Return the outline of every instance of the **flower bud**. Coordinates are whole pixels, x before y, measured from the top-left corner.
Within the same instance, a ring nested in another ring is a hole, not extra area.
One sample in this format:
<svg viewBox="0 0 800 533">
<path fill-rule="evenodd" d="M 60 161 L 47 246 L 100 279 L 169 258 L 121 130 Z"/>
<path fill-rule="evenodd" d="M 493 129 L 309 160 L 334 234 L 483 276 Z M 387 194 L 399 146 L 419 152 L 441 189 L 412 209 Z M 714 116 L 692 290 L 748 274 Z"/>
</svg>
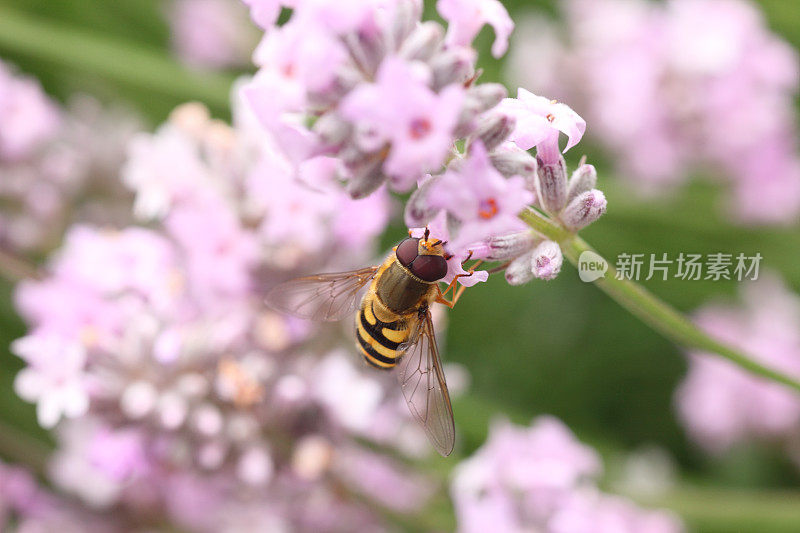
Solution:
<svg viewBox="0 0 800 533">
<path fill-rule="evenodd" d="M 472 133 L 475 128 L 475 121 L 481 114 L 494 107 L 505 97 L 506 93 L 505 88 L 498 84 L 481 84 L 471 88 L 466 94 L 460 115 L 455 129 L 453 133 L 457 137 L 464 137 Z"/>
<path fill-rule="evenodd" d="M 575 197 L 584 192 L 591 190 L 596 186 L 597 178 L 597 173 L 594 165 L 582 164 L 572 173 L 568 186 L 567 203 L 571 202 Z"/>
<path fill-rule="evenodd" d="M 438 181 L 438 177 L 434 177 L 428 176 L 411 195 L 405 206 L 404 218 L 405 222 L 408 227 L 422 227 L 428 224 L 433 218 L 439 210 L 439 208 L 433 208 L 429 205 L 428 198 L 429 193 L 433 185 Z"/>
<path fill-rule="evenodd" d="M 470 49 L 460 47 L 456 49 L 448 49 L 434 56 L 429 63 L 432 73 L 432 88 L 437 91 L 448 85 L 455 83 L 465 83 L 473 74 L 475 57 L 474 52 Z"/>
<path fill-rule="evenodd" d="M 383 158 L 377 153 L 368 156 L 348 166 L 350 173 L 346 188 L 351 197 L 355 199 L 364 198 L 376 190 L 386 181 L 386 177 L 383 171 Z"/>
<path fill-rule="evenodd" d="M 422 3 L 416 0 L 405 0 L 397 3 L 394 12 L 393 23 L 390 29 L 391 33 L 389 37 L 392 45 L 391 49 L 395 50 L 399 48 L 401 43 L 410 35 L 419 22 L 422 14 Z"/>
<path fill-rule="evenodd" d="M 555 163 L 544 164 L 542 160 L 537 157 L 538 170 L 537 191 L 538 200 L 549 213 L 559 213 L 564 207 L 566 203 L 567 187 L 566 163 L 560 155 Z"/>
<path fill-rule="evenodd" d="M 571 201 L 561 214 L 560 217 L 565 226 L 572 230 L 578 230 L 590 224 L 599 218 L 606 210 L 607 206 L 607 202 L 603 193 L 595 188 L 591 190 L 581 193 Z"/>
<path fill-rule="evenodd" d="M 484 83 L 474 86 L 468 91 L 466 100 L 467 104 L 474 109 L 477 113 L 481 113 L 497 106 L 507 95 L 507 90 L 502 84 L 494 83 Z"/>
<path fill-rule="evenodd" d="M 414 60 L 426 62 L 440 50 L 442 42 L 444 38 L 444 30 L 438 23 L 428 21 L 419 25 L 403 43 L 400 49 L 399 54 L 402 58 L 413 61 Z"/>
<path fill-rule="evenodd" d="M 480 118 L 474 135 L 482 141 L 487 151 L 493 150 L 509 137 L 516 125 L 516 119 L 509 115 L 498 113 L 494 113 L 488 116 L 484 116 Z"/>
<path fill-rule="evenodd" d="M 496 150 L 489 154 L 490 160 L 495 169 L 506 177 L 521 176 L 532 183 L 537 172 L 537 163 L 535 158 L 526 151 L 514 145 L 510 143 Z"/>
<path fill-rule="evenodd" d="M 312 109 L 326 109 L 333 106 L 356 86 L 361 80 L 361 75 L 355 68 L 347 67 L 342 67 L 336 74 L 329 84 L 323 90 L 309 91 L 307 96 L 308 100 L 308 106 Z"/>
<path fill-rule="evenodd" d="M 559 246 L 555 241 L 546 240 L 539 244 L 533 251 L 532 268 L 533 276 L 545 280 L 553 280 L 559 273 L 563 263 L 563 256 Z"/>
<path fill-rule="evenodd" d="M 376 73 L 382 59 L 386 55 L 387 45 L 382 34 L 375 32 L 368 32 L 358 31 L 347 33 L 343 38 L 345 44 L 353 60 L 360 70 L 372 74 Z"/>
<path fill-rule="evenodd" d="M 350 123 L 344 120 L 337 113 L 325 113 L 314 124 L 313 129 L 323 144 L 327 146 L 341 146 L 352 134 L 353 129 Z"/>
<path fill-rule="evenodd" d="M 515 286 L 522 285 L 530 281 L 534 276 L 532 263 L 533 259 L 533 252 L 528 252 L 518 257 L 511 262 L 506 269 L 505 274 L 505 278 L 508 283 Z"/>
<path fill-rule="evenodd" d="M 486 257 L 487 261 L 504 261 L 515 258 L 531 250 L 536 242 L 536 238 L 530 230 L 523 231 L 490 237 L 487 242 L 488 251 Z"/>
</svg>

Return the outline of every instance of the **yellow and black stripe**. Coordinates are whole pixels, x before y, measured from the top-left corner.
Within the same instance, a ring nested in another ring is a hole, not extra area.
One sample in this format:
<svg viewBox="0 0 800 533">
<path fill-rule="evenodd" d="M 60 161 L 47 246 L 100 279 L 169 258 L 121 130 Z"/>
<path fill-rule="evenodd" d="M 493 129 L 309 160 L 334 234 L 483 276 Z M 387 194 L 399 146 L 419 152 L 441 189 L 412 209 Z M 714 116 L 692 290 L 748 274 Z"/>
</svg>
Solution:
<svg viewBox="0 0 800 533">
<path fill-rule="evenodd" d="M 382 321 L 376 316 L 374 306 L 375 300 L 366 301 L 356 318 L 357 328 L 357 345 L 367 363 L 374 367 L 381 369 L 391 369 L 396 365 L 402 355 L 398 350 L 399 346 L 408 339 L 410 329 L 405 319 L 399 317 L 393 321 Z"/>
</svg>

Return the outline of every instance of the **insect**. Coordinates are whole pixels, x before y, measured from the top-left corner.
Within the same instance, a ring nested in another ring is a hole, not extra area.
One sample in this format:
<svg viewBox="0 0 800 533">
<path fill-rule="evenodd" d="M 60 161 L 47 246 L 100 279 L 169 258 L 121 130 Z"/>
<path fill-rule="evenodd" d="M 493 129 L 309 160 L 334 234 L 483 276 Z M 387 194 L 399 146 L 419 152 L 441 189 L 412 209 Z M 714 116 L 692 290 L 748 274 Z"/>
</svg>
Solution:
<svg viewBox="0 0 800 533">
<path fill-rule="evenodd" d="M 320 321 L 337 321 L 356 311 L 356 347 L 367 364 L 378 369 L 395 371 L 405 399 L 413 416 L 423 427 L 431 443 L 441 455 L 447 456 L 453 451 L 455 435 L 452 407 L 435 338 L 430 308 L 433 303 L 440 303 L 452 308 L 463 291 L 463 286 L 457 293 L 454 288 L 458 277 L 471 275 L 473 270 L 457 276 L 443 292 L 438 283 L 447 274 L 448 268 L 443 241 L 431 239 L 427 228 L 422 238 L 407 238 L 397 245 L 382 264 L 347 272 L 314 275 L 290 280 L 275 287 L 267 294 L 267 303 L 278 310 L 303 318 Z M 364 297 L 359 299 L 359 291 L 370 282 Z M 452 297 L 449 301 L 445 295 L 452 289 Z"/>
</svg>

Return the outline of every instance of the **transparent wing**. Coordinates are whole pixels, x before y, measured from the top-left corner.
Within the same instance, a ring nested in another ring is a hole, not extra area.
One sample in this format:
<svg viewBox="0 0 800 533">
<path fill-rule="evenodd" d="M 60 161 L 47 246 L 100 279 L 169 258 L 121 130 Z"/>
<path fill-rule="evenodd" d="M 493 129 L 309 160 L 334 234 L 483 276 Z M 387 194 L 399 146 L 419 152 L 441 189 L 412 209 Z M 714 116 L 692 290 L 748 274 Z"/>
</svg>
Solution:
<svg viewBox="0 0 800 533">
<path fill-rule="evenodd" d="M 373 266 L 353 271 L 338 273 L 320 274 L 293 279 L 278 285 L 270 290 L 266 298 L 267 304 L 280 311 L 306 319 L 318 321 L 335 321 L 343 318 L 357 309 L 360 303 L 359 292 L 374 276 L 378 268 Z"/>
<path fill-rule="evenodd" d="M 403 394 L 412 414 L 424 428 L 431 443 L 442 456 L 447 456 L 454 450 L 455 430 L 451 403 L 437 348 L 430 311 L 428 311 L 420 321 L 411 339 L 398 348 L 406 351 L 396 369 Z"/>
</svg>

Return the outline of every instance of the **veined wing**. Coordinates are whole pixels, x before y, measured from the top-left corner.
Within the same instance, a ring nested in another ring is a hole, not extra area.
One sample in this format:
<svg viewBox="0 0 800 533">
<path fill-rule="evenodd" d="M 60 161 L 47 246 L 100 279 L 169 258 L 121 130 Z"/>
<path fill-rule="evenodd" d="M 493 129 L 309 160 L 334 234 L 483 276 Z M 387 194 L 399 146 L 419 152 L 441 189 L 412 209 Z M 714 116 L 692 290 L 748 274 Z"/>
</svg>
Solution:
<svg viewBox="0 0 800 533">
<path fill-rule="evenodd" d="M 409 341 L 401 345 L 398 349 L 406 351 L 397 366 L 397 374 L 404 397 L 413 415 L 423 427 L 431 443 L 442 456 L 448 456 L 454 448 L 455 432 L 452 407 L 436 343 L 431 314 L 428 310 L 417 326 Z"/>
<path fill-rule="evenodd" d="M 266 298 L 267 304 L 280 311 L 306 319 L 318 321 L 337 321 L 354 312 L 360 304 L 359 292 L 374 276 L 379 267 L 372 266 L 354 271 L 314 275 L 293 279 L 276 286 L 269 291 Z"/>
</svg>

